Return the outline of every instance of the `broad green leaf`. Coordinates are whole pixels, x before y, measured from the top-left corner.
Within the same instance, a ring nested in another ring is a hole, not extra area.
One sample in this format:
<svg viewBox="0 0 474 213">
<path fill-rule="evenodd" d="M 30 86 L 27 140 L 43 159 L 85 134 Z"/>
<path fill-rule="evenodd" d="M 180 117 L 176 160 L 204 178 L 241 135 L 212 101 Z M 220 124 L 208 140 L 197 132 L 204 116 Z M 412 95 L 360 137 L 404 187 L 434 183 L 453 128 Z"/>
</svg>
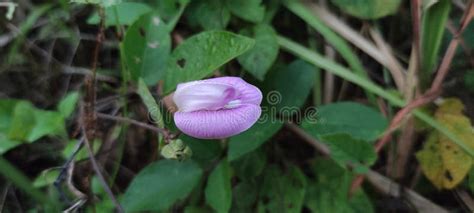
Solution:
<svg viewBox="0 0 474 213">
<path fill-rule="evenodd" d="M 331 0 L 332 3 L 338 7 L 343 11 L 353 16 L 363 19 L 376 19 L 381 18 L 388 15 L 394 14 L 398 9 L 402 1 L 400 0 L 356 0 L 358 1 L 350 0 Z"/>
<path fill-rule="evenodd" d="M 266 170 L 264 180 L 260 194 L 259 208 L 261 208 L 267 212 L 290 212 L 298 213 L 302 211 L 304 199 L 306 192 L 307 181 L 305 176 L 299 168 L 292 166 L 284 172 L 274 165 Z"/>
<path fill-rule="evenodd" d="M 73 112 L 77 106 L 77 102 L 79 98 L 79 93 L 77 92 L 73 92 L 69 94 L 62 100 L 61 101 L 58 106 L 58 110 L 64 118 L 68 118 Z"/>
<path fill-rule="evenodd" d="M 131 74 L 132 80 L 138 80 L 141 76 L 148 85 L 155 84 L 164 77 L 166 68 L 166 63 L 169 58 L 171 47 L 171 39 L 166 25 L 156 13 L 149 13 L 142 16 L 127 30 L 123 43 L 125 59 Z"/>
<path fill-rule="evenodd" d="M 130 25 L 133 23 L 141 16 L 152 11 L 152 8 L 146 4 L 135 2 L 123 2 L 112 7 L 105 8 L 105 26 L 124 25 Z M 100 20 L 98 13 L 97 12 L 90 16 L 87 22 L 89 24 L 99 24 Z"/>
<path fill-rule="evenodd" d="M 209 177 L 205 191 L 205 195 L 206 201 L 216 212 L 228 212 L 231 206 L 232 199 L 231 178 L 231 173 L 229 164 L 227 160 L 223 159 L 219 164 L 212 172 Z"/>
<path fill-rule="evenodd" d="M 270 99 L 270 93 L 273 93 L 277 99 L 273 100 L 267 100 L 269 107 L 274 107 L 279 114 L 283 117 L 288 117 L 296 113 L 301 113 L 300 109 L 307 99 L 313 85 L 316 73 L 315 71 L 315 67 L 302 60 L 295 60 L 287 66 L 277 68 L 274 72 L 270 73 L 266 81 L 268 82 L 264 89 L 268 91 L 267 96 Z M 295 82 L 299 82 L 296 85 Z"/>
<path fill-rule="evenodd" d="M 445 30 L 445 27 L 439 27 L 441 26 L 445 26 L 447 22 L 451 8 L 451 0 L 441 0 L 435 3 L 424 12 L 422 17 L 421 38 L 421 82 L 424 87 L 428 87 L 430 82 L 431 76 L 437 66 L 439 62 L 439 52 Z"/>
<path fill-rule="evenodd" d="M 0 132 L 6 132 L 10 127 L 13 116 L 13 112 L 18 102 L 17 100 L 7 99 L 0 99 Z"/>
<path fill-rule="evenodd" d="M 13 140 L 26 141 L 28 138 L 30 133 L 35 126 L 35 121 L 36 123 L 35 116 L 34 107 L 31 103 L 24 101 L 19 101 L 14 108 L 13 115 L 8 133 L 8 138 Z"/>
<path fill-rule="evenodd" d="M 305 199 L 305 206 L 309 208 L 313 212 L 330 212 L 369 213 L 374 212 L 373 206 L 365 193 L 361 190 L 357 190 L 349 200 L 347 197 L 354 175 L 342 168 L 337 166 L 337 165 L 333 160 L 321 158 L 316 161 L 312 164 L 311 168 L 316 175 L 315 180 L 308 181 L 307 193 Z"/>
<path fill-rule="evenodd" d="M 29 142 L 33 142 L 41 138 L 41 137 L 49 135 L 66 136 L 67 134 L 65 127 L 65 121 L 64 117 L 61 113 L 53 111 L 38 110 L 38 109 L 34 111 L 34 118 L 35 122 L 33 127 L 29 133 L 26 139 Z"/>
<path fill-rule="evenodd" d="M 70 0 L 70 2 L 82 4 L 94 4 L 99 5 L 103 7 L 108 7 L 116 5 L 121 3 L 123 1 L 121 0 Z"/>
<path fill-rule="evenodd" d="M 37 188 L 46 187 L 44 186 L 52 185 L 54 182 L 58 177 L 60 171 L 59 170 L 49 169 L 44 171 L 37 176 L 33 182 L 33 186 Z"/>
<path fill-rule="evenodd" d="M 189 6 L 189 12 L 185 14 L 187 14 L 190 22 L 197 22 L 200 26 L 206 30 L 221 29 L 225 29 L 230 21 L 230 14 L 229 10 L 225 7 L 225 2 L 220 0 L 196 0 L 191 2 Z"/>
<path fill-rule="evenodd" d="M 21 144 L 21 142 L 9 139 L 7 136 L 0 132 L 0 155 L 1 155 Z"/>
<path fill-rule="evenodd" d="M 249 30 L 249 29 L 241 31 L 241 34 L 246 35 L 251 35 L 255 40 L 255 46 L 244 54 L 238 57 L 238 60 L 241 65 L 256 78 L 262 81 L 265 79 L 265 75 L 272 65 L 276 59 L 278 55 L 279 46 L 276 38 L 276 34 L 274 30 L 270 25 L 258 25 Z"/>
<path fill-rule="evenodd" d="M 0 100 L 0 131 L 4 133 L 10 142 L 14 141 L 29 142 L 33 142 L 44 136 L 51 135 L 62 136 L 66 136 L 65 121 L 65 117 L 61 112 L 53 111 L 48 111 L 35 108 L 30 102 L 18 100 Z"/>
<path fill-rule="evenodd" d="M 168 93 L 174 90 L 178 83 L 201 79 L 208 76 L 221 66 L 236 57 L 248 50 L 254 45 L 254 41 L 252 39 L 229 32 L 223 31 L 206 31 L 187 39 L 173 51 L 171 58 L 168 62 L 164 88 L 165 93 Z"/>
<path fill-rule="evenodd" d="M 183 1 L 181 0 L 160 0 L 154 2 L 155 6 L 154 8 L 155 8 L 163 19 L 168 20 L 172 18 L 179 10 L 179 2 Z"/>
<path fill-rule="evenodd" d="M 321 138 L 322 142 L 328 145 L 331 152 L 331 158 L 335 160 L 341 167 L 346 168 L 348 163 L 354 165 L 356 171 L 361 172 L 369 166 L 375 163 L 377 156 L 373 147 L 370 143 L 361 140 L 357 140 L 346 134 L 333 134 L 329 135 L 323 135 Z"/>
<path fill-rule="evenodd" d="M 231 212 L 252 212 L 252 206 L 257 202 L 258 198 L 258 194 L 259 186 L 255 180 L 246 180 L 239 182 L 233 189 L 233 200 Z"/>
<path fill-rule="evenodd" d="M 222 148 L 219 142 L 220 141 L 212 140 L 208 140 L 198 139 L 188 136 L 184 134 L 181 134 L 179 138 L 190 147 L 193 153 L 192 158 L 195 161 L 199 163 L 204 166 L 210 165 L 209 164 L 219 158 L 220 155 L 222 151 Z"/>
<path fill-rule="evenodd" d="M 197 164 L 192 161 L 187 161 L 181 162 L 170 160 L 162 160 L 151 164 L 145 168 L 135 177 L 125 193 L 122 202 L 123 206 L 127 212 L 152 211 L 166 211 L 169 207 L 177 201 L 185 198 L 193 189 L 198 183 L 202 175 L 202 170 Z"/>
<path fill-rule="evenodd" d="M 473 158 L 466 153 L 457 145 L 447 138 L 447 137 L 436 132 L 432 132 L 429 136 L 422 150 L 417 153 L 416 156 L 420 163 L 422 170 L 428 179 L 439 189 L 451 189 L 457 186 L 465 177 L 472 167 L 473 162 Z M 436 119 L 447 126 L 449 130 L 453 132 L 465 141 L 469 143 L 467 145 L 474 149 L 474 134 L 472 130 L 472 126 L 469 119 L 465 116 L 462 113 L 464 107 L 458 99 L 448 99 L 436 110 Z"/>
<path fill-rule="evenodd" d="M 257 149 L 259 150 L 253 151 L 248 153 L 236 160 L 231 163 L 233 164 L 231 164 L 234 169 L 236 174 L 240 179 L 244 180 L 251 179 L 260 175 L 265 167 L 267 162 L 266 155 L 266 153 L 261 149 Z"/>
<path fill-rule="evenodd" d="M 371 108 L 355 102 L 339 102 L 337 103 L 325 105 L 317 109 L 317 114 L 308 116 L 303 122 L 302 127 L 309 133 L 318 139 L 323 135 L 327 134 L 344 133 L 348 134 L 353 138 L 371 142 L 378 138 L 385 130 L 389 122 L 377 111 Z"/>
<path fill-rule="evenodd" d="M 261 119 L 255 124 L 248 130 L 244 132 L 230 138 L 228 151 L 228 155 L 229 161 L 235 160 L 241 157 L 247 153 L 251 152 L 255 150 L 274 135 L 282 126 L 282 122 L 271 118 L 268 114 L 264 114 Z M 264 118 L 266 118 L 265 120 L 261 120 Z"/>
<path fill-rule="evenodd" d="M 258 23 L 262 21 L 264 17 L 265 13 L 265 8 L 262 4 L 262 0 L 241 0 L 237 1 L 233 0 L 225 0 L 230 11 L 236 16 L 247 21 Z"/>
</svg>

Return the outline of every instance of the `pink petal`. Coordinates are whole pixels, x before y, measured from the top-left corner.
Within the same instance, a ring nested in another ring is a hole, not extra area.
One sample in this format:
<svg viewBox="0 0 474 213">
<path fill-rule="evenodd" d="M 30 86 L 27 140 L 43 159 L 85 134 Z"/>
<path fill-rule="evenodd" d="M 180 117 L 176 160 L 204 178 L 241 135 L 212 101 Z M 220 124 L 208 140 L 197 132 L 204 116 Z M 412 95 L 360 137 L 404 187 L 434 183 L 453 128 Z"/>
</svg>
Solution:
<svg viewBox="0 0 474 213">
<path fill-rule="evenodd" d="M 260 105 L 262 101 L 262 94 L 260 90 L 256 87 L 244 81 L 242 78 L 238 77 L 218 77 L 220 78 L 215 78 L 203 80 L 204 81 L 208 82 L 223 83 L 230 85 L 237 89 L 239 92 L 239 97 L 242 101 L 242 103 L 246 103 L 251 104 Z"/>
<path fill-rule="evenodd" d="M 258 119 L 261 113 L 261 109 L 259 105 L 245 104 L 236 108 L 230 109 L 224 109 L 213 111 L 179 112 L 174 113 L 174 118 L 176 126 L 183 132 L 188 135 L 198 138 L 205 139 L 216 139 L 229 137 L 242 132 L 251 127 Z"/>
<path fill-rule="evenodd" d="M 226 104 L 233 100 L 237 98 L 238 92 L 235 88 L 228 84 L 214 83 L 200 82 L 198 83 L 193 83 L 182 85 L 177 89 L 173 96 L 173 99 L 178 108 L 182 112 L 189 112 L 203 110 L 217 110 L 225 107 Z"/>
</svg>

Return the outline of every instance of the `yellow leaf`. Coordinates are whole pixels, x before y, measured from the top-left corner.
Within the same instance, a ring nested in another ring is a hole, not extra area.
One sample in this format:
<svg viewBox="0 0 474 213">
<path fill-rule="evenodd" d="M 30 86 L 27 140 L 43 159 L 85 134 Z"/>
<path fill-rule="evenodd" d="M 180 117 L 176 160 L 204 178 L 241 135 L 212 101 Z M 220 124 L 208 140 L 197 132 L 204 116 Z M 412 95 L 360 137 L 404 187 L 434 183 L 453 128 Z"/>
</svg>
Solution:
<svg viewBox="0 0 474 213">
<path fill-rule="evenodd" d="M 471 168 L 474 160 L 457 145 L 451 141 L 445 136 L 436 132 L 432 132 L 429 137 L 422 150 L 416 154 L 422 169 L 427 178 L 439 189 L 452 189 L 463 180 Z M 438 109 L 435 114 L 436 120 L 443 124 L 451 131 L 456 134 L 459 138 L 468 143 L 471 148 L 474 148 L 474 133 L 469 119 L 462 114 L 464 107 L 462 103 L 457 99 L 447 99 Z"/>
</svg>

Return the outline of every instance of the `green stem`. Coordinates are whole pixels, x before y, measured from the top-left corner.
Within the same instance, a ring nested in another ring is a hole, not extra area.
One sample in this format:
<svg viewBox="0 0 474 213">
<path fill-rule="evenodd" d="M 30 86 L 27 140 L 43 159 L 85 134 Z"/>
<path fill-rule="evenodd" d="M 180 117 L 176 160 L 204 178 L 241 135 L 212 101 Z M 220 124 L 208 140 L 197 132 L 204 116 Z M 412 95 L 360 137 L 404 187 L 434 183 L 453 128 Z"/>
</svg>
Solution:
<svg viewBox="0 0 474 213">
<path fill-rule="evenodd" d="M 40 203 L 45 204 L 50 204 L 50 201 L 49 201 L 47 196 L 37 189 L 31 184 L 31 180 L 28 178 L 19 170 L 8 161 L 0 155 L 0 174 L 10 181 L 16 186 L 21 189 L 32 197 Z"/>
</svg>

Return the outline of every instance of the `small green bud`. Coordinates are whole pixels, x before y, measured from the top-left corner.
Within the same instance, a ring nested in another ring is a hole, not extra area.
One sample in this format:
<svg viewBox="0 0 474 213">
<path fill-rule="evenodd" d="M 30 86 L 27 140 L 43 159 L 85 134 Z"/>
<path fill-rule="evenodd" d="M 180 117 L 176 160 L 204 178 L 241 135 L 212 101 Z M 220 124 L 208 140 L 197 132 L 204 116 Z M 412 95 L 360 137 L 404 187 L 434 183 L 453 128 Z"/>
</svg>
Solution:
<svg viewBox="0 0 474 213">
<path fill-rule="evenodd" d="M 171 159 L 184 160 L 190 158 L 192 155 L 192 151 L 182 140 L 178 139 L 174 140 L 173 140 L 168 144 L 163 147 L 161 153 L 162 156 L 167 159 Z"/>
</svg>

